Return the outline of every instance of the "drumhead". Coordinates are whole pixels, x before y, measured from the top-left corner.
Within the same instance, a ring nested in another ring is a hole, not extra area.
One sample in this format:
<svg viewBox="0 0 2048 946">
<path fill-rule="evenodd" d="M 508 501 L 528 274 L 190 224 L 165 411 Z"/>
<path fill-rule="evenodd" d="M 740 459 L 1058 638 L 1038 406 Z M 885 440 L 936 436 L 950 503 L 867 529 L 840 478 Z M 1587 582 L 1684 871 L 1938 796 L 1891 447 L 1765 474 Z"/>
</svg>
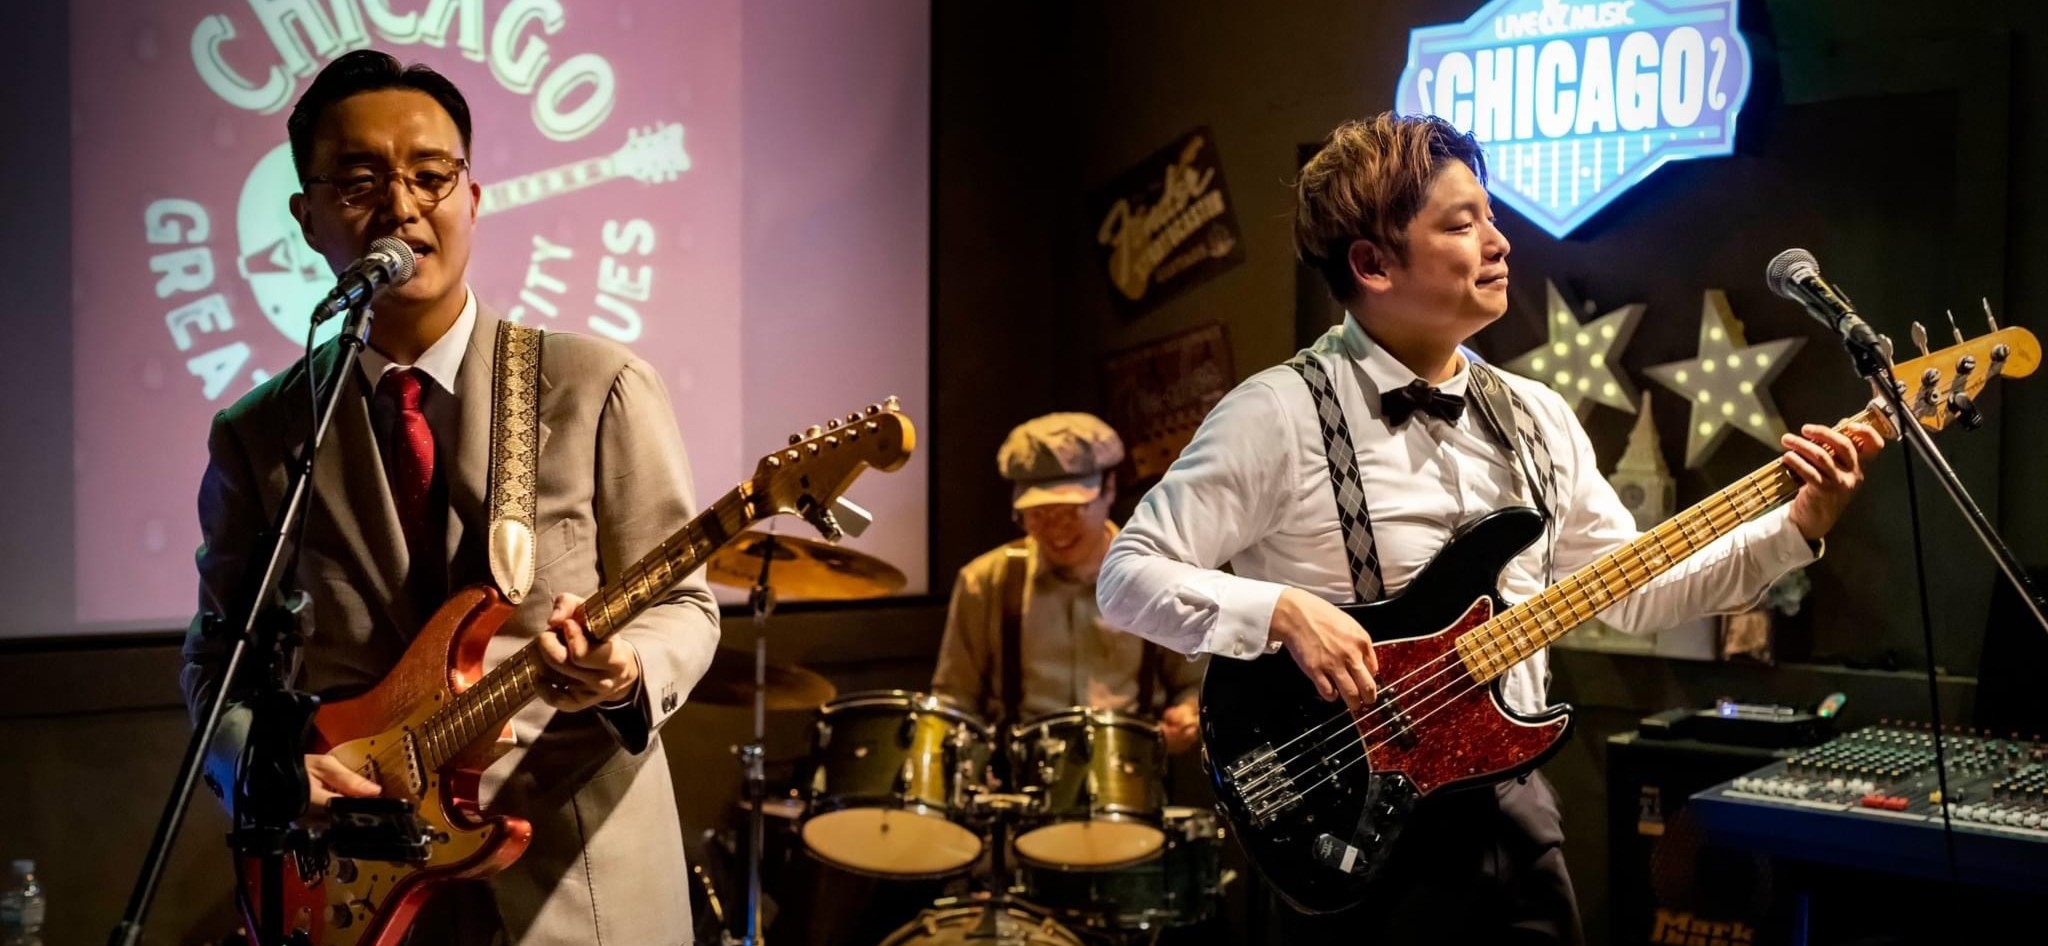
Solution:
<svg viewBox="0 0 2048 946">
<path fill-rule="evenodd" d="M 1020 857 L 1035 863 L 1059 867 L 1096 868 L 1120 866 L 1138 862 L 1157 854 L 1164 845 L 1165 836 L 1157 827 L 1137 821 L 1100 818 L 1060 822 L 1037 828 L 1018 837 L 1014 845 Z"/>
<path fill-rule="evenodd" d="M 845 870 L 887 877 L 932 877 L 956 872 L 973 864 L 981 856 L 983 841 L 977 833 L 946 819 L 942 814 L 887 808 L 852 808 L 815 815 L 804 823 L 801 834 L 807 847 L 818 857 Z"/>
</svg>

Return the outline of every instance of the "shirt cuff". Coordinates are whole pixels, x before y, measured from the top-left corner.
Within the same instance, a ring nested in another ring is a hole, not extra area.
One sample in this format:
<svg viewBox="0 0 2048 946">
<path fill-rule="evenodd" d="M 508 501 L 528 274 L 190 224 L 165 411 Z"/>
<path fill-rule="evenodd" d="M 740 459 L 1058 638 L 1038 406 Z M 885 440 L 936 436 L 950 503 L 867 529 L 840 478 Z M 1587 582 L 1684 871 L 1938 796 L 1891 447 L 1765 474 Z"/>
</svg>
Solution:
<svg viewBox="0 0 2048 946">
<path fill-rule="evenodd" d="M 1199 648 L 1208 653 L 1241 659 L 1251 659 L 1268 651 L 1268 634 L 1274 610 L 1286 585 L 1218 574 L 1221 581 L 1215 589 L 1217 616 L 1214 626 Z"/>
<path fill-rule="evenodd" d="M 617 701 L 611 702 L 604 702 L 597 704 L 596 709 L 608 711 L 624 709 L 635 706 L 638 702 L 642 690 L 641 681 L 636 679 L 634 686 L 627 696 Z"/>
<path fill-rule="evenodd" d="M 1810 542 L 1803 536 L 1790 518 L 1790 506 L 1785 506 L 1766 514 L 1759 522 L 1767 525 L 1768 530 L 1764 541 L 1759 544 L 1758 555 L 1768 566 L 1767 570 L 1774 578 L 1791 570 L 1810 564 L 1819 558 L 1825 548 L 1824 538 Z"/>
</svg>

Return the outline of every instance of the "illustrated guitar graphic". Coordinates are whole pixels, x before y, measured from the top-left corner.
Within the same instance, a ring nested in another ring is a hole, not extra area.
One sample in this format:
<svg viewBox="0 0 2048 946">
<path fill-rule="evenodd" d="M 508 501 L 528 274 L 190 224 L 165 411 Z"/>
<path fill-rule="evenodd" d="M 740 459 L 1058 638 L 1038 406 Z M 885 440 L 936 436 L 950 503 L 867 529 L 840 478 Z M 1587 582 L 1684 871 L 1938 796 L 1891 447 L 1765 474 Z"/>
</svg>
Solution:
<svg viewBox="0 0 2048 946">
<path fill-rule="evenodd" d="M 427 841 L 424 861 L 401 862 L 327 857 L 295 858 L 280 889 L 263 889 L 256 859 L 236 864 L 245 904 L 276 904 L 287 933 L 303 932 L 315 946 L 396 946 L 436 885 L 448 880 L 489 876 L 514 862 L 526 849 L 532 830 L 524 820 L 479 811 L 476 794 L 480 775 L 501 753 L 498 738 L 515 714 L 536 698 L 544 662 L 534 642 L 484 673 L 482 663 L 488 642 L 516 610 L 493 586 L 475 586 L 454 594 L 420 630 L 396 666 L 372 689 L 351 699 L 322 703 L 314 719 L 316 746 L 383 787 L 383 795 L 409 804 Z M 790 445 L 761 459 L 752 475 L 591 596 L 584 604 L 588 634 L 599 642 L 625 626 L 676 583 L 703 566 L 714 551 L 758 522 L 782 513 L 801 517 L 834 542 L 841 536 L 831 506 L 865 469 L 897 470 L 915 448 L 915 428 L 893 398 L 790 439 Z M 248 917 L 250 930 L 264 929 L 265 917 Z"/>
<path fill-rule="evenodd" d="M 1199 699 L 1204 758 L 1222 810 L 1251 860 L 1292 905 L 1307 912 L 1332 912 L 1362 903 L 1398 845 L 1402 826 L 1418 802 L 1446 789 L 1494 783 L 1531 771 L 1560 746 L 1571 725 L 1571 706 L 1559 704 L 1533 716 L 1517 712 L 1506 704 L 1499 679 L 1506 671 L 1742 523 L 1791 500 L 1801 483 L 1784 464 L 1774 461 L 1519 604 L 1508 607 L 1496 589 L 1499 571 L 1544 533 L 1544 519 L 1535 509 L 1511 508 L 1492 513 L 1462 528 L 1399 595 L 1341 609 L 1371 634 L 1378 663 L 1378 698 L 1355 712 L 1322 699 L 1288 654 L 1210 662 Z M 1897 439 L 1906 421 L 1934 430 L 1982 422 L 1974 400 L 1993 378 L 2029 376 L 2040 363 L 2040 346 L 2031 332 L 1995 328 L 1987 335 L 1895 366 L 1913 418 L 1893 418 L 1880 400 L 1846 422 L 1867 422 L 1888 439 Z"/>
<path fill-rule="evenodd" d="M 584 159 L 484 186 L 478 215 L 511 210 L 616 179 L 627 178 L 651 185 L 675 180 L 679 174 L 691 168 L 691 160 L 683 145 L 683 126 L 672 123 L 663 123 L 630 131 L 626 143 L 608 155 Z"/>
</svg>

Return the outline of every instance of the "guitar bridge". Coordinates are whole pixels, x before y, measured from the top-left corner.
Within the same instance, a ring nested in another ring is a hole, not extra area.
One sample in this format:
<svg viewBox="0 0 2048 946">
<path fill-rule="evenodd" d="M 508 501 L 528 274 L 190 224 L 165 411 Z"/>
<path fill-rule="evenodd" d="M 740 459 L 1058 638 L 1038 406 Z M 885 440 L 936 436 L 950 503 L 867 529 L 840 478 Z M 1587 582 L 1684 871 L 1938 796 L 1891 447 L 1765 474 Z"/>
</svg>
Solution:
<svg viewBox="0 0 2048 946">
<path fill-rule="evenodd" d="M 1243 808 L 1254 824 L 1262 827 L 1299 803 L 1302 797 L 1295 789 L 1292 776 L 1278 759 L 1275 749 L 1268 742 L 1224 766 L 1224 775 Z"/>
</svg>

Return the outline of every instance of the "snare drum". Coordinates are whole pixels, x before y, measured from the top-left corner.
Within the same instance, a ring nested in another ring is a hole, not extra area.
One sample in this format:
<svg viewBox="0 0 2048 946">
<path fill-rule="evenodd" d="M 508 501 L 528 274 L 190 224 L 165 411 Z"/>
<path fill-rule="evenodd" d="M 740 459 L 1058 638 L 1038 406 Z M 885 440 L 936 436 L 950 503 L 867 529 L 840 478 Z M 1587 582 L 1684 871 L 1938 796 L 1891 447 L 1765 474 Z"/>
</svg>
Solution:
<svg viewBox="0 0 2048 946">
<path fill-rule="evenodd" d="M 1013 727 L 1009 743 L 1013 781 L 1019 790 L 1036 798 L 1015 846 L 1020 857 L 1028 862 L 1056 866 L 1092 868 L 1129 864 L 1157 854 L 1165 840 L 1158 826 L 1164 802 L 1165 746 L 1156 725 L 1141 718 L 1111 711 L 1077 707 Z"/>
<path fill-rule="evenodd" d="M 942 696 L 893 690 L 853 693 L 821 706 L 813 731 L 809 806 L 801 833 L 806 846 L 819 858 L 847 870 L 888 877 L 935 877 L 963 869 L 979 858 L 984 845 L 980 834 L 958 823 L 969 786 L 982 783 L 994 742 L 992 730 L 979 719 Z"/>
<path fill-rule="evenodd" d="M 1167 807 L 1162 818 L 1166 843 L 1160 856 L 1117 869 L 1083 870 L 1023 865 L 1019 872 L 1025 896 L 1078 928 L 1094 931 L 1147 931 L 1181 927 L 1204 922 L 1218 914 L 1226 878 L 1221 868 L 1222 830 L 1213 811 L 1189 807 Z"/>
<path fill-rule="evenodd" d="M 882 946 L 1049 946 L 1082 946 L 1082 941 L 1073 933 L 1030 904 L 1005 897 L 943 898 L 885 939 Z"/>
</svg>

